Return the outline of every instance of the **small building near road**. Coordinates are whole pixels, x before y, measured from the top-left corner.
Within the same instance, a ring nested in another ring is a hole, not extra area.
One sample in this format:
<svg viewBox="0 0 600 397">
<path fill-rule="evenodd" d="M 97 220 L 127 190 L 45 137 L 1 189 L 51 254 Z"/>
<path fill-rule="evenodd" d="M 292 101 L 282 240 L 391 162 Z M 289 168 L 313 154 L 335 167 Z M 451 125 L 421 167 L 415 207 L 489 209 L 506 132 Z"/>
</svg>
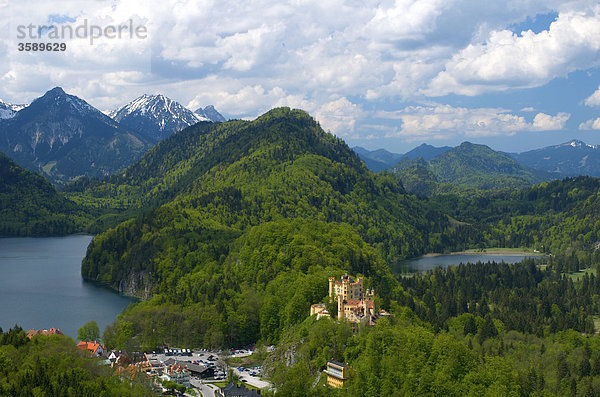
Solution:
<svg viewBox="0 0 600 397">
<path fill-rule="evenodd" d="M 198 378 L 206 379 L 214 377 L 215 371 L 214 367 L 210 367 L 198 364 L 183 361 L 175 360 L 171 358 L 164 363 L 167 365 L 171 365 L 176 364 L 186 369 L 190 372 L 191 376 L 200 377 Z"/>
<path fill-rule="evenodd" d="M 185 368 L 177 364 L 172 365 L 168 366 L 161 377 L 166 380 L 172 381 L 183 386 L 190 387 L 190 375 L 189 371 Z"/>
<path fill-rule="evenodd" d="M 255 390 L 252 390 L 242 387 L 236 385 L 230 382 L 228 385 L 216 391 L 215 390 L 215 395 L 219 397 L 257 397 L 261 395 Z"/>
<path fill-rule="evenodd" d="M 334 387 L 339 388 L 343 387 L 346 380 L 348 379 L 347 374 L 347 366 L 343 363 L 335 361 L 331 361 L 327 363 L 327 369 L 323 371 L 327 374 L 327 381 L 328 385 Z"/>
</svg>

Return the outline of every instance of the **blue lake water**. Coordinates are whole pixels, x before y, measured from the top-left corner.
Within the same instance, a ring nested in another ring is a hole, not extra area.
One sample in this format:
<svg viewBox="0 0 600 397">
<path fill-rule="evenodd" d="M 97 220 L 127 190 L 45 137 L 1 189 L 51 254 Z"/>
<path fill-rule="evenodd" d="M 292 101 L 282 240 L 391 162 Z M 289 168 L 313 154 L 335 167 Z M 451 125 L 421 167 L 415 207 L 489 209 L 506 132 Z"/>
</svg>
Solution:
<svg viewBox="0 0 600 397">
<path fill-rule="evenodd" d="M 462 263 L 493 262 L 517 263 L 522 261 L 527 258 L 538 258 L 541 256 L 535 255 L 486 254 L 457 254 L 453 255 L 442 255 L 421 257 L 400 262 L 393 267 L 393 272 L 403 274 L 419 272 L 425 272 L 438 266 L 445 267 Z"/>
<path fill-rule="evenodd" d="M 108 289 L 83 280 L 81 276 L 81 263 L 92 236 L 75 236 L 44 238 L 0 238 L 0 327 L 6 330 L 18 323 L 23 329 L 47 329 L 52 327 L 59 328 L 65 334 L 74 338 L 77 336 L 77 329 L 87 322 L 93 320 L 97 322 L 102 333 L 105 327 L 115 321 L 116 315 L 136 299 L 120 295 Z"/>
</svg>

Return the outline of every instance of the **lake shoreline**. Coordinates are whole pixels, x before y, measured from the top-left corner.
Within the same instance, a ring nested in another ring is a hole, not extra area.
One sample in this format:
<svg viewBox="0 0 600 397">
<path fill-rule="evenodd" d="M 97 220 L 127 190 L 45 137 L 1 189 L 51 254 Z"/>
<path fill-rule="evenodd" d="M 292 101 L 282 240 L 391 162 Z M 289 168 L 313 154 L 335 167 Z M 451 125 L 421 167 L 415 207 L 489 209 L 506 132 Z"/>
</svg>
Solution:
<svg viewBox="0 0 600 397">
<path fill-rule="evenodd" d="M 488 251 L 477 251 L 473 250 L 459 251 L 448 253 L 430 253 L 418 257 L 412 259 L 436 257 L 451 255 L 493 255 L 516 256 L 544 256 L 543 253 L 523 251 L 511 250 L 500 250 Z"/>
</svg>

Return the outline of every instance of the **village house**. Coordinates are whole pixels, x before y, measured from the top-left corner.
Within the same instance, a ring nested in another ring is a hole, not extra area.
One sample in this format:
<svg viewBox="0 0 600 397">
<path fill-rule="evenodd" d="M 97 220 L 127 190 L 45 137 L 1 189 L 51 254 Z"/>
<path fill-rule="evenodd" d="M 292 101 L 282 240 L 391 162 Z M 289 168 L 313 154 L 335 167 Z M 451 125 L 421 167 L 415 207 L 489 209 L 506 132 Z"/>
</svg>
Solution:
<svg viewBox="0 0 600 397">
<path fill-rule="evenodd" d="M 133 380 L 138 374 L 140 370 L 138 367 L 132 364 L 130 364 L 126 366 L 120 366 L 116 369 L 114 374 L 122 379 Z"/>
<path fill-rule="evenodd" d="M 330 313 L 328 312 L 326 308 L 326 304 L 322 303 L 318 303 L 320 304 L 315 304 L 311 305 L 311 309 L 310 314 L 311 316 L 315 314 L 317 315 L 317 319 L 320 319 L 324 317 L 330 317 Z"/>
<path fill-rule="evenodd" d="M 190 380 L 191 378 L 190 373 L 187 369 L 183 367 L 178 364 L 174 364 L 167 366 L 160 379 L 176 382 L 175 383 L 188 387 L 190 387 Z"/>
<path fill-rule="evenodd" d="M 348 378 L 347 373 L 347 366 L 343 363 L 335 361 L 331 361 L 327 363 L 327 367 L 324 371 L 327 376 L 327 384 L 333 387 L 340 388 L 344 386 L 344 384 Z"/>
<path fill-rule="evenodd" d="M 91 355 L 97 357 L 101 357 L 106 354 L 106 350 L 104 346 L 99 343 L 95 341 L 90 342 L 80 341 L 77 345 L 77 347 L 83 350 L 87 350 Z"/>
<path fill-rule="evenodd" d="M 171 365 L 176 364 L 186 369 L 190 372 L 191 376 L 193 376 L 204 379 L 211 378 L 215 375 L 215 369 L 212 367 L 208 367 L 203 365 L 190 363 L 191 362 L 179 361 L 171 358 L 164 362 L 167 366 Z"/>
</svg>

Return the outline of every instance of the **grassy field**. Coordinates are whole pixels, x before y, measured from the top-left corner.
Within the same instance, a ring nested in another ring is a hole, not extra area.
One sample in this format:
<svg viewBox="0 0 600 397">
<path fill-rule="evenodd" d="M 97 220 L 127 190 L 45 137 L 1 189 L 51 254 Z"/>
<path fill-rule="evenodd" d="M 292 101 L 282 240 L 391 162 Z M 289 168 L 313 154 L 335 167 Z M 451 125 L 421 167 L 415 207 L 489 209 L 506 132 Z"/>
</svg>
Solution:
<svg viewBox="0 0 600 397">
<path fill-rule="evenodd" d="M 56 164 L 56 161 L 53 161 L 49 162 L 45 165 L 42 168 L 45 173 L 49 175 Z"/>
<path fill-rule="evenodd" d="M 579 282 L 586 272 L 588 275 L 593 274 L 597 277 L 597 271 L 593 268 L 588 268 L 575 273 L 570 273 L 566 274 L 571 278 L 573 282 Z"/>
</svg>

